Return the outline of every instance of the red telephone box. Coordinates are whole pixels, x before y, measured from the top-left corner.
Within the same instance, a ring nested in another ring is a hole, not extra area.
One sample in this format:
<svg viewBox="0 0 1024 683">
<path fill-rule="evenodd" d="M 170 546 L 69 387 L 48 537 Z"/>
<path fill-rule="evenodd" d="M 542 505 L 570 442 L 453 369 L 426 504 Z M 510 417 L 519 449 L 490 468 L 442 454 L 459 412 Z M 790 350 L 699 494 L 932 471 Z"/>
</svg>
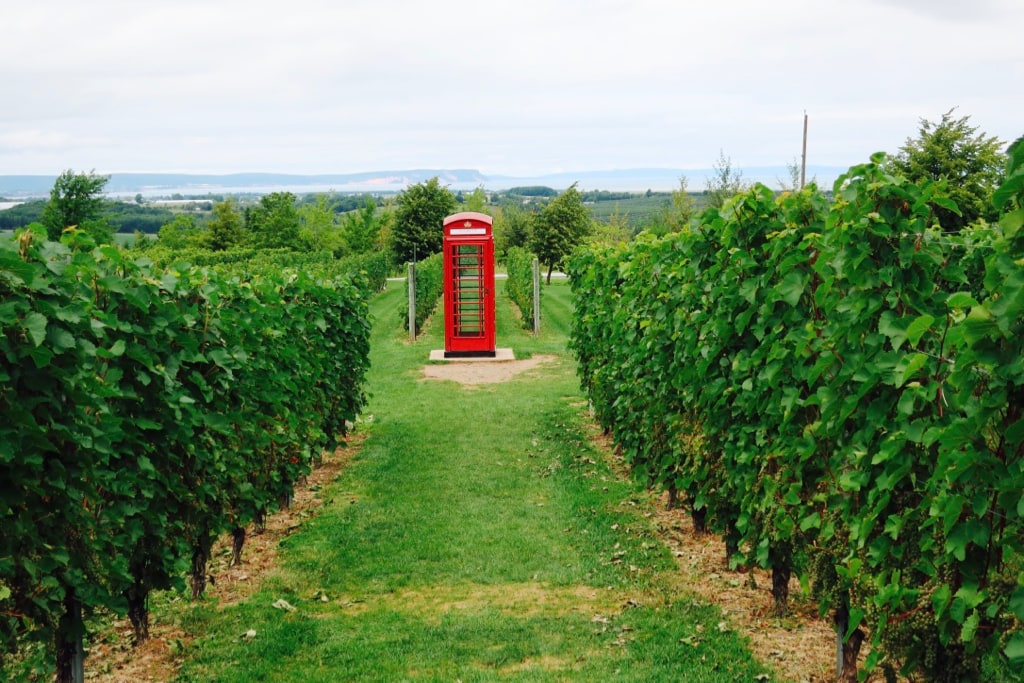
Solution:
<svg viewBox="0 0 1024 683">
<path fill-rule="evenodd" d="M 462 212 L 446 217 L 443 222 L 445 331 L 445 346 L 444 357 L 495 357 L 494 245 L 491 216 L 475 212 Z"/>
</svg>

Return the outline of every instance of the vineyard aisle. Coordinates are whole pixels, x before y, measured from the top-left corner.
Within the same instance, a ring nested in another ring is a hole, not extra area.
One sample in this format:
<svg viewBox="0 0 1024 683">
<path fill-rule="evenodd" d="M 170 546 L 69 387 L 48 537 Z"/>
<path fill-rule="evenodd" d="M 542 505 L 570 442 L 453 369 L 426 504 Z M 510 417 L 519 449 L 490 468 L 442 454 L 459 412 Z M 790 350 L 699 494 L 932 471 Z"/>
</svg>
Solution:
<svg viewBox="0 0 1024 683">
<path fill-rule="evenodd" d="M 182 625 L 199 636 L 186 645 L 179 681 L 721 681 L 771 681 L 735 629 L 727 626 L 718 610 L 700 604 L 680 590 L 675 559 L 656 534 L 648 494 L 615 475 L 587 439 L 583 401 L 566 346 L 571 294 L 563 282 L 544 288 L 544 333 L 536 340 L 520 332 L 499 282 L 498 347 L 512 347 L 519 358 L 532 357 L 533 365 L 510 377 L 474 376 L 476 384 L 426 377 L 428 351 L 443 346 L 440 319 L 432 321 L 419 341 L 410 344 L 402 332 L 403 282 L 394 282 L 375 300 L 369 404 L 357 431 L 367 435 L 357 455 L 335 482 L 323 490 L 324 507 L 282 542 L 278 566 L 246 601 L 228 606 L 203 605 L 185 611 Z"/>
</svg>

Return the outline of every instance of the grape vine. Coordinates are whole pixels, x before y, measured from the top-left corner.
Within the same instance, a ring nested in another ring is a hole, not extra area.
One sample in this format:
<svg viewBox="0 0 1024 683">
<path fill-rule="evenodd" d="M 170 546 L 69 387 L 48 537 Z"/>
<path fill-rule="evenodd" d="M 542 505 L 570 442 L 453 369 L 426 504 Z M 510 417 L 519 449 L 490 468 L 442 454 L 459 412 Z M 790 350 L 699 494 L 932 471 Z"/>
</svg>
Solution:
<svg viewBox="0 0 1024 683">
<path fill-rule="evenodd" d="M 866 667 L 925 673 L 931 681 L 976 678 L 985 652 L 1001 652 L 1012 666 L 1024 665 L 1024 588 L 1017 576 L 1023 545 L 1024 436 L 1022 336 L 1024 285 L 1021 263 L 1022 144 L 1012 147 L 1007 183 L 995 196 L 1005 215 L 998 225 L 979 224 L 957 233 L 944 232 L 937 216 L 958 209 L 938 183 L 915 184 L 889 174 L 882 154 L 850 170 L 835 183 L 831 202 L 815 187 L 778 196 L 760 185 L 703 214 L 683 233 L 577 252 L 569 268 L 577 306 L 570 343 L 595 414 L 639 477 L 686 499 L 698 527 L 722 533 L 731 563 L 771 568 L 774 611 L 786 613 L 790 575 L 808 576 L 823 610 L 832 609 L 847 651 L 847 681 L 862 638 L 871 644 Z"/>
<path fill-rule="evenodd" d="M 221 272 L 180 263 L 157 268 L 149 258 L 132 259 L 114 246 L 91 250 L 50 242 L 30 231 L 0 243 L 0 451 L 0 519 L 0 642 L 9 650 L 24 638 L 54 639 L 58 648 L 58 675 L 65 665 L 61 652 L 82 633 L 77 613 L 105 607 L 129 615 L 139 640 L 148 636 L 146 598 L 151 590 L 180 584 L 190 568 L 194 595 L 202 594 L 211 544 L 220 533 L 242 529 L 286 500 L 300 476 L 307 473 L 322 449 L 335 447 L 364 404 L 363 378 L 368 365 L 368 289 L 366 274 L 316 277 L 280 266 Z"/>
</svg>

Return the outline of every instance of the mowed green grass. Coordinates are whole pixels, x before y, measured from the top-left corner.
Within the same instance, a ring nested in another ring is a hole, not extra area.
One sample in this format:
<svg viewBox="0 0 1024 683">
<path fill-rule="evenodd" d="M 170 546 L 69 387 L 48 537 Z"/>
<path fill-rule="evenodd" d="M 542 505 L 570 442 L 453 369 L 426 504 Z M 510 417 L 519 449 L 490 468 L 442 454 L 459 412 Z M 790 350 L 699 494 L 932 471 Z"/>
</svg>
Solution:
<svg viewBox="0 0 1024 683">
<path fill-rule="evenodd" d="M 280 568 L 244 603 L 225 608 L 203 603 L 178 614 L 184 628 L 198 636 L 186 646 L 179 681 L 753 681 L 763 674 L 736 633 L 719 628 L 719 611 L 693 602 L 674 587 L 674 562 L 643 513 L 650 501 L 644 491 L 615 475 L 589 443 L 583 417 L 586 408 L 565 346 L 572 299 L 564 281 L 544 288 L 542 333 L 535 339 L 522 331 L 499 282 L 498 347 L 512 347 L 519 358 L 551 354 L 555 358 L 504 383 L 471 386 L 422 378 L 430 349 L 444 346 L 440 313 L 415 343 L 408 342 L 399 318 L 405 299 L 402 283 L 394 283 L 373 303 L 372 369 L 369 376 L 370 404 L 358 428 L 370 434 L 350 466 L 325 493 L 325 507 L 282 544 Z M 297 608 L 291 612 L 272 607 L 281 598 Z"/>
</svg>

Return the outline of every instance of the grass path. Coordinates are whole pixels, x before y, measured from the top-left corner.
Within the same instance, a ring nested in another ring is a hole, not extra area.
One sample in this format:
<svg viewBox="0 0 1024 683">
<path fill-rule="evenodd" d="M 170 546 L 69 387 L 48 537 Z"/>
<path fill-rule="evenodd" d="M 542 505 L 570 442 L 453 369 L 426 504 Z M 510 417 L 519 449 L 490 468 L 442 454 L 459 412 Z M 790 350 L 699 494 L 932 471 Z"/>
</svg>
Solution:
<svg viewBox="0 0 1024 683">
<path fill-rule="evenodd" d="M 370 400 L 362 426 L 369 436 L 345 473 L 324 492 L 324 508 L 282 544 L 280 566 L 247 601 L 227 607 L 199 606 L 185 612 L 186 629 L 204 634 L 188 646 L 180 681 L 768 681 L 737 634 L 722 626 L 720 614 L 685 597 L 674 587 L 675 564 L 644 514 L 647 495 L 611 472 L 590 444 L 580 416 L 584 405 L 565 344 L 570 307 L 567 285 L 545 287 L 544 332 L 537 340 L 521 333 L 504 296 L 499 296 L 498 346 L 511 346 L 519 356 L 551 353 L 556 359 L 503 383 L 471 387 L 421 378 L 429 350 L 443 346 L 439 320 L 414 345 L 402 337 L 400 315 L 404 294 L 401 283 L 394 283 L 375 301 Z"/>
</svg>

